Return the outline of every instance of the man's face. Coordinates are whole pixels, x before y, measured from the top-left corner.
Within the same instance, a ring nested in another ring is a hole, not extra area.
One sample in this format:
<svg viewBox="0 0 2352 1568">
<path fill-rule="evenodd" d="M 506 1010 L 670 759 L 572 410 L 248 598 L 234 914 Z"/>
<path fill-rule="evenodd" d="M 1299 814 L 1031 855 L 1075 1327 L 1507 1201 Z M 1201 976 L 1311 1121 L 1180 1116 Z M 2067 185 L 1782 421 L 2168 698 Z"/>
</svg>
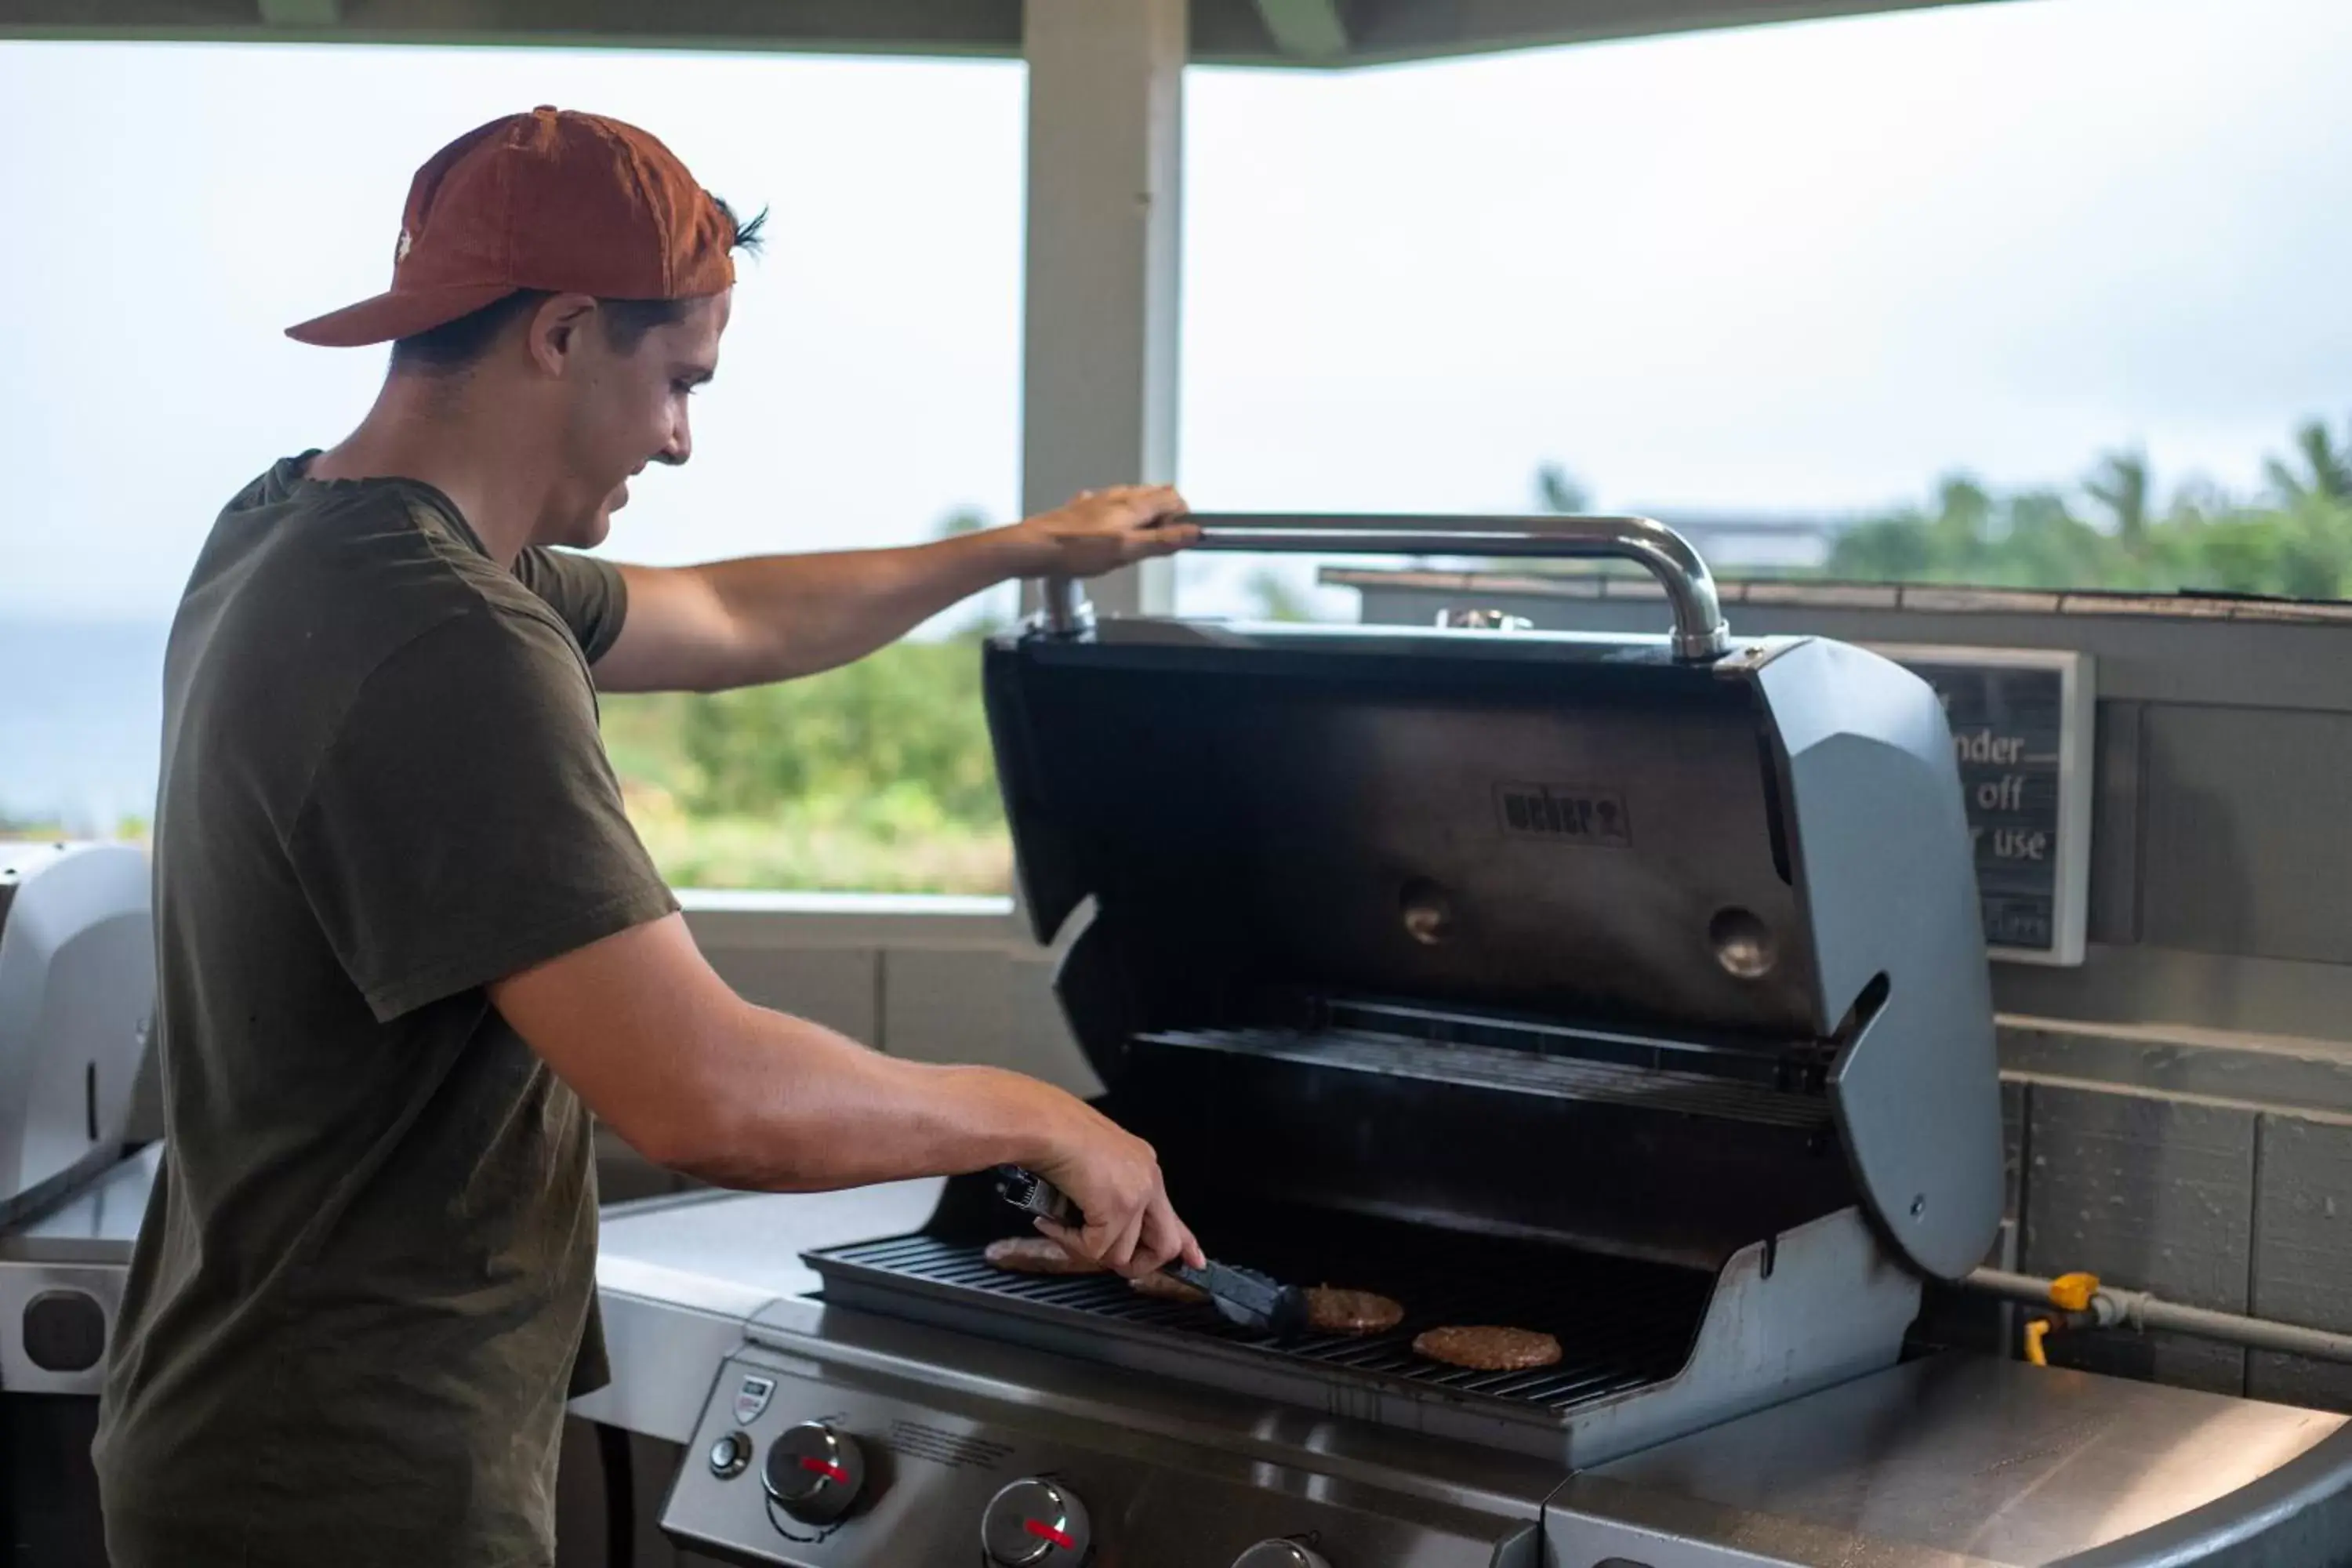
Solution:
<svg viewBox="0 0 2352 1568">
<path fill-rule="evenodd" d="M 628 481 L 650 463 L 684 464 L 692 453 L 688 410 L 692 393 L 716 373 L 719 342 L 730 315 L 730 293 L 691 300 L 682 320 L 651 329 L 628 351 L 615 347 L 600 320 L 578 336 L 565 438 L 565 483 L 537 535 L 540 542 L 586 549 L 602 542 L 610 530 L 611 513 L 628 501 Z"/>
</svg>

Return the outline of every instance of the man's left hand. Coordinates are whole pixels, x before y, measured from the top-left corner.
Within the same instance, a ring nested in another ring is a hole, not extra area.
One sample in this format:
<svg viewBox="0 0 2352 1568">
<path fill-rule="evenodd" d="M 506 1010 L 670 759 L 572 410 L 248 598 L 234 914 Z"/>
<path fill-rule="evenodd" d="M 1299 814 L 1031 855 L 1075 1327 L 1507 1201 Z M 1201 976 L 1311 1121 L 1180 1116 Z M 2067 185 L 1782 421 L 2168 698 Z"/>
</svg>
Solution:
<svg viewBox="0 0 2352 1568">
<path fill-rule="evenodd" d="M 1199 528 L 1184 521 L 1188 510 L 1181 495 L 1171 486 L 1118 486 L 1082 492 L 1065 506 L 1034 516 L 1013 527 L 1033 548 L 1036 564 L 1022 574 L 1092 577 L 1148 558 L 1171 554 L 1198 542 Z"/>
</svg>

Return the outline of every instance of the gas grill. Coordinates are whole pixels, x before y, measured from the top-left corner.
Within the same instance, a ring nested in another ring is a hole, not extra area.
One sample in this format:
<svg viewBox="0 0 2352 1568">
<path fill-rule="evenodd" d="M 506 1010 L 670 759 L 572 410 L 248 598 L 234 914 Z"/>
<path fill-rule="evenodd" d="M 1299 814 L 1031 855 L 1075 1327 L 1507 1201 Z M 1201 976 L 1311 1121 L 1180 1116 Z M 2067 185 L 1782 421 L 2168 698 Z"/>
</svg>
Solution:
<svg viewBox="0 0 2352 1568">
<path fill-rule="evenodd" d="M 1114 1119 L 1154 1142 L 1178 1205 L 1213 1255 L 1290 1280 L 1380 1290 L 1407 1309 L 1393 1333 L 1272 1339 L 1102 1277 L 1033 1277 L 991 1268 L 981 1249 L 1022 1226 L 982 1174 L 953 1181 L 919 1232 L 810 1251 L 824 1304 L 814 1325 L 781 1309 L 725 1368 L 664 1521 L 680 1541 L 759 1563 L 1079 1564 L 1527 1563 L 1561 1562 L 1543 1510 L 1570 1475 L 1895 1366 L 1927 1279 L 1955 1279 L 1982 1261 L 2000 1225 L 2001 1133 L 1986 962 L 1950 735 L 1930 689 L 1886 660 L 1822 638 L 1732 639 L 1702 562 L 1670 531 L 1638 519 L 1202 519 L 1207 548 L 1622 557 L 1657 577 L 1675 626 L 1647 640 L 1529 632 L 1492 616 L 1420 630 L 1094 619 L 1057 584 L 1042 623 L 987 648 L 984 691 L 1028 920 L 1062 954 L 1055 990 Z M 1414 1334 L 1444 1324 L 1502 1324 L 1555 1335 L 1563 1358 L 1535 1372 L 1470 1372 L 1417 1355 Z"/>
<path fill-rule="evenodd" d="M 1680 605 L 1676 637 L 1641 643 L 1497 631 L 1239 633 L 1154 621 L 1004 640 L 990 651 L 986 691 L 1029 911 L 1044 939 L 1081 919 L 1058 981 L 1072 1027 L 1110 1089 L 1112 1114 L 1153 1142 L 1190 1220 L 1219 1253 L 1291 1279 L 1377 1289 L 1406 1304 L 1406 1325 L 1371 1342 L 1249 1343 L 1197 1312 L 1132 1308 L 1119 1284 L 1019 1285 L 978 1261 L 977 1247 L 1020 1217 L 952 1198 L 924 1237 L 813 1256 L 830 1300 L 1126 1365 L 1586 1462 L 1892 1362 L 1916 1306 L 1919 1273 L 1958 1274 L 1980 1260 L 1999 1222 L 2000 1121 L 1990 1002 L 1956 769 L 1936 697 L 1910 674 L 1858 650 L 1805 640 L 1732 644 L 1709 609 L 1704 568 L 1654 524 L 1574 519 L 1538 542 L 1621 551 L 1664 570 Z M 1414 1356 L 1415 1331 L 1465 1320 L 1552 1331 L 1568 1359 L 1546 1372 L 1482 1377 Z M 1211 537 L 1265 545 L 1297 529 L 1213 519 Z"/>
</svg>

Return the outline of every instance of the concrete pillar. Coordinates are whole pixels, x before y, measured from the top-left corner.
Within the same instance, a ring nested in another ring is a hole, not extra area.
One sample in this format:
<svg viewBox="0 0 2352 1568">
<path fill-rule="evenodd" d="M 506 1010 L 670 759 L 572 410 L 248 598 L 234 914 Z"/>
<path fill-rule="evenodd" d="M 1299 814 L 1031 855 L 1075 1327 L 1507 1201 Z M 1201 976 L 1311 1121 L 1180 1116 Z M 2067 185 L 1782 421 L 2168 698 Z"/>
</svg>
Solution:
<svg viewBox="0 0 2352 1568">
<path fill-rule="evenodd" d="M 1118 483 L 1171 481 L 1175 474 L 1180 302 L 1182 69 L 1187 52 L 1189 0 L 1025 0 L 1024 50 L 1028 64 L 1027 212 L 1024 301 L 1023 508 L 1031 513 L 1058 505 L 1081 489 Z M 1102 614 L 1164 614 L 1173 607 L 1171 563 L 1158 560 L 1087 585 Z"/>
</svg>

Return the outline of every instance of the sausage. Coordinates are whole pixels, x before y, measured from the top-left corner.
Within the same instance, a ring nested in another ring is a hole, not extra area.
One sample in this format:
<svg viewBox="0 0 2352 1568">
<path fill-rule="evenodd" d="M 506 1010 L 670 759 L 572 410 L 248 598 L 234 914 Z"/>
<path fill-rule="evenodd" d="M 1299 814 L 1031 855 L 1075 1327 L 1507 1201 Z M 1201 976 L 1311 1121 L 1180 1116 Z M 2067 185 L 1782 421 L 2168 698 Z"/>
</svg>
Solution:
<svg viewBox="0 0 2352 1568">
<path fill-rule="evenodd" d="M 1156 1300 L 1186 1304 L 1204 1304 L 1211 1300 L 1207 1292 L 1183 1280 L 1162 1272 L 1130 1279 L 1128 1283 L 1139 1293 Z"/>
<path fill-rule="evenodd" d="M 983 1251 L 983 1259 L 992 1267 L 1010 1272 L 1046 1275 L 1079 1275 L 1105 1272 L 1103 1264 L 1072 1254 L 1048 1237 L 1037 1235 L 1008 1237 L 991 1242 Z"/>
</svg>

